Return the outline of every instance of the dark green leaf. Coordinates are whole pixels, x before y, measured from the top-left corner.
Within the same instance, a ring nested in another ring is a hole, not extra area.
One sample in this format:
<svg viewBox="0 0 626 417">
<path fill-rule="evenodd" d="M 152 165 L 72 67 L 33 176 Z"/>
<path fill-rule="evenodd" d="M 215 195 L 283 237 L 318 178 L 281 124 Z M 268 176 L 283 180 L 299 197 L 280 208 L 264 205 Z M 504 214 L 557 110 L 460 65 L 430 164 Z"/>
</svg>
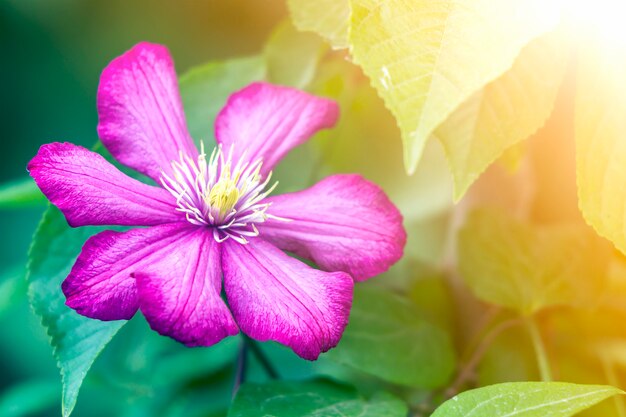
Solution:
<svg viewBox="0 0 626 417">
<path fill-rule="evenodd" d="M 364 399 L 353 389 L 325 381 L 301 382 L 287 382 L 283 381 L 264 384 L 245 384 L 240 389 L 229 412 L 228 417 L 370 417 L 405 417 L 408 411 L 406 405 L 397 399 L 387 394 L 379 394 L 368 400 Z"/>
<path fill-rule="evenodd" d="M 65 298 L 61 290 L 61 284 L 69 272 L 85 240 L 99 229 L 87 227 L 73 229 L 69 227 L 61 213 L 55 207 L 50 207 L 42 219 L 29 254 L 29 266 L 28 271 L 29 293 L 34 310 L 42 319 L 42 324 L 46 327 L 63 379 L 63 395 L 62 408 L 64 416 L 68 416 L 74 407 L 81 384 L 87 372 L 102 349 L 125 322 L 103 322 L 86 318 L 79 315 L 64 305 Z"/>
<path fill-rule="evenodd" d="M 455 367 L 455 354 L 448 334 L 441 328 L 425 319 L 424 315 L 408 300 L 382 288 L 361 285 L 357 286 L 349 324 L 338 347 L 329 353 L 328 357 L 397 384 L 425 388 L 440 387 L 448 381 Z"/>
</svg>

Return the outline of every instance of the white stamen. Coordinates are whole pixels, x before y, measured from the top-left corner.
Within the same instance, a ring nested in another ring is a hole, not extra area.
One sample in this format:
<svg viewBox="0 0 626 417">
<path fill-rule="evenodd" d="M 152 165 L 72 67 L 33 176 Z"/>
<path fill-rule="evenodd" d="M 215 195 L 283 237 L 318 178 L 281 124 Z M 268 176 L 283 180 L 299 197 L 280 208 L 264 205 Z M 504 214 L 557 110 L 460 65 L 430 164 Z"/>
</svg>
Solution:
<svg viewBox="0 0 626 417">
<path fill-rule="evenodd" d="M 277 186 L 277 181 L 266 190 L 271 178 L 271 171 L 264 179 L 261 174 L 262 163 L 260 159 L 252 162 L 247 160 L 245 151 L 240 159 L 233 165 L 233 147 L 225 154 L 220 146 L 214 148 L 207 161 L 203 143 L 202 142 L 197 162 L 180 152 L 178 161 L 172 161 L 170 174 L 162 173 L 161 180 L 162 186 L 175 197 L 178 211 L 184 213 L 187 221 L 196 226 L 211 227 L 214 239 L 219 243 L 231 238 L 242 245 L 248 243 L 247 237 L 254 237 L 260 235 L 255 223 L 262 223 L 267 219 L 288 220 L 266 213 L 271 204 L 262 202 Z"/>
</svg>

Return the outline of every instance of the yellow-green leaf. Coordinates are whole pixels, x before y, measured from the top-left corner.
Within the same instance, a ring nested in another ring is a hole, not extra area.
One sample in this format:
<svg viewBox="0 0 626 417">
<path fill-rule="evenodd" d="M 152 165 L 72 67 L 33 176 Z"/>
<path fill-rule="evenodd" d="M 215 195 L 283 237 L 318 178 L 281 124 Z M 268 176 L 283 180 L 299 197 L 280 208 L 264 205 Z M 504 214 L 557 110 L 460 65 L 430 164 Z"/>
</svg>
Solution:
<svg viewBox="0 0 626 417">
<path fill-rule="evenodd" d="M 559 87 L 563 78 L 569 55 L 561 31 L 555 31 L 534 40 L 523 49 L 511 69 L 502 76 L 474 94 L 469 100 L 464 103 L 436 130 L 435 135 L 443 144 L 455 181 L 455 199 L 460 199 L 469 187 L 485 169 L 509 148 L 530 136 L 542 126 L 551 114 Z"/>
<path fill-rule="evenodd" d="M 290 86 L 301 89 L 306 88 L 314 78 L 319 61 L 328 48 L 320 37 L 311 33 L 298 32 L 289 21 L 285 21 L 274 30 L 264 49 L 264 56 L 267 68 L 267 80 L 273 83 Z"/>
<path fill-rule="evenodd" d="M 577 177 L 579 200 L 579 205 L 587 222 L 593 226 L 599 234 L 611 240 L 620 251 L 626 254 L 626 119 L 624 111 L 626 107 L 626 85 L 624 78 L 626 71 L 626 45 L 620 43 L 615 39 L 604 39 L 600 36 L 580 49 L 576 111 L 576 133 Z"/>
<path fill-rule="evenodd" d="M 543 308 L 558 305 L 588 306 L 600 298 L 606 282 L 606 266 L 611 255 L 610 245 L 598 237 L 585 224 L 544 225 L 540 226 L 522 222 L 512 218 L 499 211 L 482 209 L 472 212 L 460 232 L 458 245 L 459 271 L 467 284 L 477 297 L 487 302 L 516 310 L 522 314 L 531 314 Z"/>
<path fill-rule="evenodd" d="M 446 402 L 433 413 L 432 417 L 570 417 L 612 396 L 625 394 L 620 389 L 609 386 L 597 385 L 585 385 L 557 382 L 513 382 L 483 387 L 462 393 Z"/>
<path fill-rule="evenodd" d="M 294 23 L 298 29 L 305 31 L 313 31 L 327 39 L 334 48 L 344 48 L 348 46 L 348 28 L 350 12 L 350 5 L 348 0 L 288 0 L 289 9 Z"/>
<path fill-rule="evenodd" d="M 402 132 L 406 167 L 412 173 L 420 159 L 425 143 L 437 127 L 451 115 L 453 111 L 479 90 L 511 68 L 520 51 L 532 40 L 554 28 L 559 20 L 558 2 L 545 2 L 541 0 L 351 0 L 352 11 L 349 38 L 353 58 L 363 69 L 397 120 Z"/>
</svg>

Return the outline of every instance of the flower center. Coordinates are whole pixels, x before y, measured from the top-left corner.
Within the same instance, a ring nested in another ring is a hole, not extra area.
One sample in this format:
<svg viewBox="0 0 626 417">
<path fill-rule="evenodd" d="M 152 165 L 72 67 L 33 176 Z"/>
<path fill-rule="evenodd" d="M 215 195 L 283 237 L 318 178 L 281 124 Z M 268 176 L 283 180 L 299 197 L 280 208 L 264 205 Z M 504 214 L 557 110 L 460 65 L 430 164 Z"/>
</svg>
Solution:
<svg viewBox="0 0 626 417">
<path fill-rule="evenodd" d="M 163 172 L 161 178 L 162 185 L 176 198 L 177 210 L 183 212 L 190 223 L 199 226 L 211 227 L 214 237 L 219 242 L 232 238 L 242 244 L 248 243 L 246 238 L 259 235 L 255 224 L 264 222 L 268 217 L 274 217 L 266 213 L 270 204 L 261 202 L 276 188 L 277 182 L 265 190 L 271 178 L 271 171 L 264 180 L 260 174 L 262 163 L 260 159 L 253 162 L 246 161 L 245 154 L 234 166 L 232 159 L 232 148 L 226 157 L 220 145 L 214 149 L 207 162 L 203 144 L 201 144 L 201 150 L 196 162 L 181 152 L 179 161 L 172 161 L 172 171 L 171 176 Z"/>
</svg>

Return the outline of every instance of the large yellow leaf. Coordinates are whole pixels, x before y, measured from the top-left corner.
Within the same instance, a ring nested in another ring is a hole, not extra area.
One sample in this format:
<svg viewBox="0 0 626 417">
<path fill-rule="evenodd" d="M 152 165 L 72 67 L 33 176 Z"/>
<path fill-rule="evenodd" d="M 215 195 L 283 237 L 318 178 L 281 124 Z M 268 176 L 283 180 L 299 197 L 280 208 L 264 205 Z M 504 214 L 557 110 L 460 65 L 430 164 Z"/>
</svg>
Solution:
<svg viewBox="0 0 626 417">
<path fill-rule="evenodd" d="M 579 60 L 576 113 L 576 135 L 577 177 L 580 207 L 585 218 L 601 235 L 611 240 L 621 252 L 626 253 L 626 60 L 626 46 L 615 39 L 607 39 L 599 36 L 582 48 Z"/>
<path fill-rule="evenodd" d="M 436 130 L 435 135 L 443 144 L 455 181 L 455 199 L 460 199 L 468 188 L 489 165 L 502 155 L 504 151 L 533 134 L 543 125 L 550 115 L 564 74 L 569 55 L 561 31 L 556 31 L 535 39 L 522 50 L 512 68 L 499 78 L 480 90 L 464 103 Z"/>
<path fill-rule="evenodd" d="M 351 0 L 352 12 L 349 39 L 353 58 L 363 69 L 396 118 L 402 132 L 406 167 L 412 174 L 420 158 L 426 141 L 437 127 L 449 117 L 455 109 L 479 90 L 511 68 L 522 48 L 535 38 L 553 29 L 559 22 L 559 11 L 557 3 L 540 0 Z"/>
<path fill-rule="evenodd" d="M 498 211 L 484 209 L 473 212 L 460 232 L 458 246 L 458 261 L 460 274 L 476 296 L 484 301 L 513 309 L 523 314 L 530 314 L 547 307 L 558 305 L 589 306 L 595 301 L 599 301 L 606 284 L 606 269 L 611 253 L 609 245 L 583 223 L 539 226 L 519 221 Z"/>
<path fill-rule="evenodd" d="M 334 48 L 344 48 L 348 46 L 348 28 L 350 12 L 350 5 L 348 0 L 288 0 L 288 4 L 292 19 L 297 28 L 304 31 L 312 31 L 316 32 L 328 40 Z"/>
</svg>

